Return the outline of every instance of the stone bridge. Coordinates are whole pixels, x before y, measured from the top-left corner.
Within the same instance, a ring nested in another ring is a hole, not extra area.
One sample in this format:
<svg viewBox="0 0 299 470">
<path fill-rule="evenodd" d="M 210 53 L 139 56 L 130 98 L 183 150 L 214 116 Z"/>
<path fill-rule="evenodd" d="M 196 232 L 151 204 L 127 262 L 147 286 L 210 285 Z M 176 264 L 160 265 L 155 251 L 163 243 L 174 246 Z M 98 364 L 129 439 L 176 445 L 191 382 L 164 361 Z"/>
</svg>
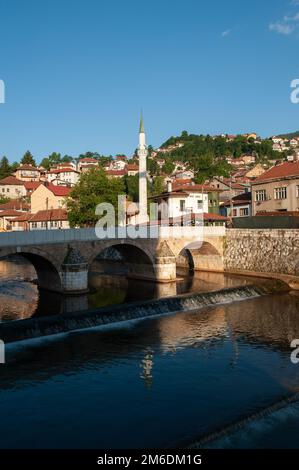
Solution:
<svg viewBox="0 0 299 470">
<path fill-rule="evenodd" d="M 37 273 L 38 283 L 40 287 L 58 292 L 78 293 L 88 290 L 88 273 L 94 260 L 106 253 L 112 247 L 126 267 L 127 276 L 159 282 L 171 282 L 177 279 L 177 268 L 189 268 L 194 270 L 235 273 L 245 275 L 279 278 L 288 282 L 291 287 L 299 289 L 299 229 L 271 229 L 267 230 L 235 229 L 226 229 L 222 227 L 183 227 L 184 231 L 181 235 L 167 227 L 159 227 L 157 237 L 133 238 L 122 236 L 121 230 L 115 238 L 98 238 L 94 229 L 44 230 L 39 231 L 0 233 L 0 259 L 15 254 L 20 254 L 32 263 Z"/>
<path fill-rule="evenodd" d="M 133 277 L 161 282 L 171 282 L 176 280 L 176 267 L 188 267 L 195 270 L 215 271 L 222 272 L 224 267 L 225 227 L 183 227 L 183 234 L 177 233 L 178 228 L 158 227 L 157 237 L 147 238 L 130 238 L 122 235 L 124 228 L 120 228 L 116 238 L 98 238 L 94 228 L 84 229 L 54 230 L 39 230 L 27 232 L 0 233 L 0 259 L 15 254 L 20 254 L 32 263 L 36 271 L 39 287 L 58 292 L 74 293 L 85 292 L 88 288 L 88 272 L 95 259 L 112 247 L 116 250 L 126 266 L 129 277 Z"/>
</svg>

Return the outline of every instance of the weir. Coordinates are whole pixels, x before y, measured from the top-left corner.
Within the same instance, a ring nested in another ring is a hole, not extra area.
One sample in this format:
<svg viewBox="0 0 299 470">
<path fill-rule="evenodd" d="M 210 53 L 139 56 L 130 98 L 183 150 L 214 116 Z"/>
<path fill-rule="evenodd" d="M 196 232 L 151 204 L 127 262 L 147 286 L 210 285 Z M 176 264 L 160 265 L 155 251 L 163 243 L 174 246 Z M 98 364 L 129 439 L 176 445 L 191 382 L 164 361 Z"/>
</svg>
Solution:
<svg viewBox="0 0 299 470">
<path fill-rule="evenodd" d="M 143 319 L 157 316 L 202 309 L 217 305 L 254 298 L 260 296 L 278 293 L 288 292 L 290 289 L 286 284 L 280 281 L 266 281 L 258 285 L 251 285 L 239 287 L 235 287 L 206 293 L 199 293 L 187 294 L 142 302 L 137 302 L 98 309 L 94 309 L 61 315 L 28 319 L 0 324 L 0 338 L 6 343 L 12 342 L 72 331 L 82 329 L 122 322 L 137 319 Z"/>
</svg>

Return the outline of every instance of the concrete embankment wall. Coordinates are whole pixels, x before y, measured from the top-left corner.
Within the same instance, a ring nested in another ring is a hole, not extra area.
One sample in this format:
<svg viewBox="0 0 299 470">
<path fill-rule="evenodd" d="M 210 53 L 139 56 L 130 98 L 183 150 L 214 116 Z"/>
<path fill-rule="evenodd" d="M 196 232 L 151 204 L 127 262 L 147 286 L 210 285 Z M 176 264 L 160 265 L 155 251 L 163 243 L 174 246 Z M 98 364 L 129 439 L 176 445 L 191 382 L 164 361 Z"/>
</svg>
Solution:
<svg viewBox="0 0 299 470">
<path fill-rule="evenodd" d="M 0 324 L 0 338 L 7 343 L 17 341 L 34 338 L 103 325 L 135 319 L 141 319 L 166 314 L 196 310 L 230 302 L 239 301 L 248 299 L 263 295 L 268 295 L 280 292 L 286 292 L 289 290 L 287 285 L 278 281 L 267 281 L 256 286 L 254 285 L 230 288 L 214 292 L 192 294 L 188 294 L 160 299 L 115 306 L 94 310 L 89 310 L 81 312 L 30 319 Z"/>
</svg>

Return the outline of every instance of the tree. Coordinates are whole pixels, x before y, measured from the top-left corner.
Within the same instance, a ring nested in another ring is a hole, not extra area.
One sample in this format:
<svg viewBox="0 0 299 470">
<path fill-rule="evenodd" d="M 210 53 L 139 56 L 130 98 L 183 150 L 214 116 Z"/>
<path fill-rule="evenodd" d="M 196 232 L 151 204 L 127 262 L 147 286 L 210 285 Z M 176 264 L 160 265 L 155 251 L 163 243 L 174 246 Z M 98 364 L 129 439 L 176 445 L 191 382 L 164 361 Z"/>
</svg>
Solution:
<svg viewBox="0 0 299 470">
<path fill-rule="evenodd" d="M 116 178 L 109 180 L 106 175 L 103 169 L 99 168 L 95 168 L 84 174 L 82 174 L 79 181 L 72 190 L 67 200 L 68 219 L 71 227 L 93 227 L 99 219 L 99 216 L 94 213 L 98 204 L 103 203 L 109 203 L 114 205 L 116 217 L 118 213 L 118 195 L 124 195 L 124 185 L 122 180 Z"/>
<path fill-rule="evenodd" d="M 149 188 L 149 196 L 156 196 L 160 194 L 165 190 L 164 183 L 164 178 L 160 176 L 157 176 L 157 177 L 153 179 L 152 183 Z"/>
<path fill-rule="evenodd" d="M 6 156 L 3 156 L 0 161 L 0 179 L 2 179 L 10 175 L 11 173 L 11 168 L 9 164 L 9 162 Z"/>
<path fill-rule="evenodd" d="M 61 158 L 61 162 L 64 163 L 69 163 L 73 161 L 73 157 L 68 155 L 65 155 Z"/>
<path fill-rule="evenodd" d="M 61 163 L 61 154 L 56 152 L 53 152 L 48 158 L 51 166 L 56 165 L 60 163 Z"/>
<path fill-rule="evenodd" d="M 157 165 L 157 161 L 153 159 L 149 159 L 147 162 L 147 166 L 148 172 L 151 176 L 158 176 L 160 172 L 160 168 L 158 164 Z"/>
<path fill-rule="evenodd" d="M 35 166 L 36 166 L 36 164 L 33 156 L 30 151 L 26 151 L 26 152 L 20 162 L 22 165 L 29 164 Z"/>
<path fill-rule="evenodd" d="M 49 158 L 45 157 L 46 158 L 43 158 L 40 165 L 47 170 L 49 170 L 51 165 L 50 164 Z"/>
<path fill-rule="evenodd" d="M 175 170 L 175 166 L 172 162 L 171 160 L 167 159 L 164 164 L 162 168 L 162 172 L 167 175 L 171 175 L 174 171 Z"/>
<path fill-rule="evenodd" d="M 131 201 L 138 202 L 139 198 L 139 175 L 137 174 L 133 176 L 125 175 L 124 180 L 125 191 L 128 197 Z"/>
</svg>

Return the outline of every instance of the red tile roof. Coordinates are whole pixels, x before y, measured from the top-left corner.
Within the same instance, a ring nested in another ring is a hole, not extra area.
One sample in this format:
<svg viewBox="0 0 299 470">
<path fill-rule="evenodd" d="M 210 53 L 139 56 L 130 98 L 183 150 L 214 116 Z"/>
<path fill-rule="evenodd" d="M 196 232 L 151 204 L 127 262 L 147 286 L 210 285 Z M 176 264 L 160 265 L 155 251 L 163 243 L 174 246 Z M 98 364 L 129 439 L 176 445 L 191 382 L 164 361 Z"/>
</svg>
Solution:
<svg viewBox="0 0 299 470">
<path fill-rule="evenodd" d="M 0 218 L 4 217 L 19 216 L 20 216 L 20 212 L 12 209 L 6 209 L 8 210 L 1 211 L 0 214 Z"/>
<path fill-rule="evenodd" d="M 204 213 L 204 220 L 211 221 L 227 221 L 228 219 L 229 218 L 218 214 L 206 213 Z"/>
<path fill-rule="evenodd" d="M 282 164 L 277 165 L 271 168 L 261 175 L 255 179 L 255 181 L 251 184 L 258 184 L 259 182 L 268 181 L 266 180 L 276 179 L 299 176 L 299 161 L 295 161 L 297 162 L 286 162 Z"/>
<path fill-rule="evenodd" d="M 135 164 L 128 164 L 126 168 L 129 171 L 139 171 L 139 166 Z"/>
<path fill-rule="evenodd" d="M 24 213 L 20 215 L 17 217 L 11 218 L 13 219 L 8 219 L 9 221 L 14 222 L 25 222 L 29 220 L 32 216 L 32 214 L 27 212 L 24 212 Z"/>
<path fill-rule="evenodd" d="M 29 182 L 24 182 L 24 185 L 27 191 L 32 191 L 34 190 L 42 184 L 40 181 L 27 181 Z"/>
<path fill-rule="evenodd" d="M 79 159 L 79 163 L 90 163 L 95 162 L 93 163 L 98 163 L 98 160 L 93 158 L 87 157 L 85 158 L 83 158 Z"/>
<path fill-rule="evenodd" d="M 20 165 L 16 170 L 16 171 L 21 170 L 29 170 L 39 172 L 39 169 L 32 165 L 28 164 L 22 164 L 24 165 Z"/>
<path fill-rule="evenodd" d="M 76 172 L 78 171 L 72 168 L 66 167 L 62 167 L 64 168 L 54 169 L 49 171 L 48 174 L 55 174 L 71 172 L 79 173 L 80 172 Z"/>
<path fill-rule="evenodd" d="M 68 196 L 71 190 L 71 188 L 67 186 L 61 186 L 55 185 L 51 183 L 49 183 L 45 185 L 55 196 Z"/>
<path fill-rule="evenodd" d="M 222 190 L 213 187 L 208 185 L 202 184 L 204 185 L 199 184 L 189 185 L 176 185 L 174 182 L 173 187 L 176 190 L 174 191 L 178 191 L 197 192 L 222 192 Z"/>
<path fill-rule="evenodd" d="M 24 210 L 28 211 L 30 209 L 30 205 L 19 200 L 11 200 L 6 203 L 0 205 L 0 211 L 6 210 L 9 209 L 20 210 Z"/>
<path fill-rule="evenodd" d="M 187 179 L 176 179 L 174 183 L 173 184 L 178 186 L 182 186 L 185 185 L 190 186 L 192 182 L 192 179 L 188 178 L 190 179 L 185 178 Z"/>
<path fill-rule="evenodd" d="M 4 177 L 1 181 L 0 179 L 0 185 L 20 185 L 24 186 L 24 182 L 20 180 L 13 176 L 9 176 L 5 178 Z"/>
<path fill-rule="evenodd" d="M 68 220 L 67 213 L 65 209 L 53 209 L 49 210 L 43 210 L 36 212 L 38 213 L 33 214 L 29 221 L 32 222 L 54 221 L 64 221 Z"/>
<path fill-rule="evenodd" d="M 107 170 L 106 173 L 107 175 L 112 176 L 124 176 L 128 173 L 127 172 L 126 170 Z"/>
</svg>

